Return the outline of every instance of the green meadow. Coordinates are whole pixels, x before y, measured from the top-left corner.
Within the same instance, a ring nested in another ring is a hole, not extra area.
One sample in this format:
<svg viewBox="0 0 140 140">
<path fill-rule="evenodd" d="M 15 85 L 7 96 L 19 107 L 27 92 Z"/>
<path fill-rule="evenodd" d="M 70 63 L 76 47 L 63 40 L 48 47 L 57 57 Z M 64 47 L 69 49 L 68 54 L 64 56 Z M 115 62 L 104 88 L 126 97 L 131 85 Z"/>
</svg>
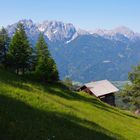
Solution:
<svg viewBox="0 0 140 140">
<path fill-rule="evenodd" d="M 139 118 L 128 112 L 110 106 L 106 104 L 91 96 L 84 93 L 80 93 L 69 91 L 63 84 L 59 83 L 51 85 L 34 82 L 30 82 L 13 74 L 0 70 L 0 140 L 140 140 L 140 118 Z"/>
</svg>

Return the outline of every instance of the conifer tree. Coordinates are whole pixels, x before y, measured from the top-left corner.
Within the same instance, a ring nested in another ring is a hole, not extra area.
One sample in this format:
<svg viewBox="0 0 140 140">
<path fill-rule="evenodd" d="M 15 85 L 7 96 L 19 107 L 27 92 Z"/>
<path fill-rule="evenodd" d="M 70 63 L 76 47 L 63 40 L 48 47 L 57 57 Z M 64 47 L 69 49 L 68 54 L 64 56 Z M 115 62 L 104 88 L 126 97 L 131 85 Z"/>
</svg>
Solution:
<svg viewBox="0 0 140 140">
<path fill-rule="evenodd" d="M 23 24 L 19 23 L 17 26 L 16 32 L 15 33 L 11 41 L 8 53 L 8 55 L 12 69 L 13 69 L 18 75 L 20 71 L 21 74 L 24 74 L 26 70 L 30 69 L 29 68 L 29 65 L 30 61 L 29 61 L 31 56 L 32 50 L 29 43 L 25 30 Z"/>
<path fill-rule="evenodd" d="M 44 39 L 43 35 L 41 33 L 38 40 L 38 41 L 36 45 L 36 50 L 37 60 L 35 70 L 35 72 L 38 78 L 39 79 L 43 81 L 49 82 L 53 81 L 57 81 L 59 79 L 57 68 L 55 62 L 52 58 L 49 52 L 47 44 Z"/>
<path fill-rule="evenodd" d="M 134 109 L 140 109 L 140 65 L 136 67 L 135 67 L 132 72 L 129 73 L 128 79 L 130 80 L 131 84 L 129 84 L 125 85 L 125 86 L 122 91 L 121 94 L 123 98 L 123 101 L 132 105 L 136 108 Z"/>
<path fill-rule="evenodd" d="M 10 41 L 10 37 L 9 37 L 7 32 L 5 28 L 1 27 L 3 28 L 0 30 L 0 63 L 1 65 L 5 65 L 6 61 L 5 63 L 6 59 L 6 55 L 9 45 Z"/>
</svg>

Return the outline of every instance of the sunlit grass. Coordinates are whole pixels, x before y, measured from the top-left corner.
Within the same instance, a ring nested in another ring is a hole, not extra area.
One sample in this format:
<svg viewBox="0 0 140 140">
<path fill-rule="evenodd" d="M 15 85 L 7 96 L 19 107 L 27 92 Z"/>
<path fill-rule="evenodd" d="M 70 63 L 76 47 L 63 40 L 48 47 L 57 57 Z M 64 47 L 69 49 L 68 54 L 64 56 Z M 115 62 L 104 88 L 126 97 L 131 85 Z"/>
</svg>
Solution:
<svg viewBox="0 0 140 140">
<path fill-rule="evenodd" d="M 0 71 L 0 139 L 5 140 L 9 139 L 18 140 L 26 139 L 47 140 L 51 139 L 62 140 L 94 140 L 92 139 L 101 140 L 112 140 L 117 139 L 126 140 L 124 139 L 133 140 L 140 140 L 140 119 L 137 117 L 127 113 L 103 103 L 96 99 L 84 93 L 77 93 L 69 91 L 60 83 L 52 85 L 30 82 L 25 81 L 14 75 L 6 72 Z"/>
</svg>

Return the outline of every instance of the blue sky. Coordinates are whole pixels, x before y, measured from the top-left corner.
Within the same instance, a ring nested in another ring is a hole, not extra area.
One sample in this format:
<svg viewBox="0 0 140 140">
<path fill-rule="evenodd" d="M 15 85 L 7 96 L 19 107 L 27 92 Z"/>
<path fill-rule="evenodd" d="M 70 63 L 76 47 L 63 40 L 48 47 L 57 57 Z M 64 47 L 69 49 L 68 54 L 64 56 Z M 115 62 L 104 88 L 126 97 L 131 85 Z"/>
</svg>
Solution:
<svg viewBox="0 0 140 140">
<path fill-rule="evenodd" d="M 124 25 L 132 29 L 137 32 L 140 32 L 140 0 L 0 0 L 0 26 L 5 26 L 9 24 L 13 23 L 21 19 L 31 19 L 35 22 L 41 22 L 45 20 L 58 20 L 60 21 L 73 23 L 76 27 L 79 27 L 85 29 L 90 30 L 98 28 L 112 29 L 113 28 Z"/>
</svg>

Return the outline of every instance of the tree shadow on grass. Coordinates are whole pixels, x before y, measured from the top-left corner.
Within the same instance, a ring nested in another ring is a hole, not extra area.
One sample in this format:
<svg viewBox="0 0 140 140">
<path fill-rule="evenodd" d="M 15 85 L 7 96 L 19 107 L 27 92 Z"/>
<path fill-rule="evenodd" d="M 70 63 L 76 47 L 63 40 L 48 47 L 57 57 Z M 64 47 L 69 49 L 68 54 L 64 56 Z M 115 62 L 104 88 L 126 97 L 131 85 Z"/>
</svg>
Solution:
<svg viewBox="0 0 140 140">
<path fill-rule="evenodd" d="M 52 84 L 44 84 L 42 83 L 40 84 L 36 82 L 30 81 L 37 89 L 38 90 L 42 90 L 43 88 L 43 91 L 49 93 L 49 94 L 53 94 L 66 99 L 71 100 L 78 100 L 84 102 L 86 102 L 92 105 L 104 110 L 115 114 L 123 117 L 126 116 L 136 119 L 138 119 L 139 118 L 135 116 L 124 112 L 119 112 L 116 108 L 112 108 L 111 106 L 105 104 L 98 100 L 94 98 L 89 98 L 76 93 L 77 92 L 69 91 L 67 87 L 60 83 Z M 23 80 L 22 77 L 17 77 L 16 75 L 11 79 L 5 78 L 4 76 L 0 77 L 0 81 L 3 83 L 8 84 L 13 87 L 22 89 L 27 91 L 31 91 L 34 92 L 34 89 L 30 86 L 28 84 L 27 80 Z M 11 75 L 10 73 L 10 77 L 12 77 Z M 73 109 L 75 109 L 74 107 Z"/>
<path fill-rule="evenodd" d="M 78 100 L 84 102 L 86 102 L 92 105 L 104 110 L 115 114 L 123 117 L 126 116 L 136 119 L 138 119 L 139 118 L 135 116 L 127 113 L 118 111 L 117 109 L 103 103 L 97 99 L 93 98 L 94 99 L 86 97 L 69 90 L 68 89 L 67 87 L 60 83 L 52 84 L 44 84 L 42 83 L 40 84 L 36 82 L 30 81 L 31 84 L 32 82 L 35 88 L 35 84 L 38 91 L 43 89 L 43 91 L 49 93 L 49 94 L 53 94 L 66 99 L 71 100 Z M 0 81 L 6 84 L 8 84 L 16 88 L 19 88 L 27 91 L 31 91 L 34 92 L 34 89 L 27 84 L 28 83 L 27 80 L 23 80 L 23 78 L 21 77 L 17 77 L 16 75 L 11 79 L 9 80 L 7 77 L 6 79 L 3 75 L 0 79 Z M 10 76 L 11 78 L 11 73 Z"/>
<path fill-rule="evenodd" d="M 12 80 L 6 79 L 8 80 L 3 79 L 5 80 L 1 79 L 0 78 L 0 82 L 5 83 L 7 85 L 9 85 L 15 88 L 23 89 L 24 90 L 29 91 L 33 91 L 33 88 L 27 85 L 26 83 L 19 79 L 20 80 Z"/>
<path fill-rule="evenodd" d="M 72 115 L 64 114 L 64 113 L 49 111 L 46 107 L 46 111 L 43 111 L 32 107 L 26 104 L 25 103 L 3 95 L 0 95 L 0 139 L 3 140 L 49 140 L 47 139 L 54 140 L 95 140 L 93 139 L 100 140 L 115 140 L 120 139 L 124 140 L 124 138 L 115 134 L 112 133 L 98 125 L 92 122 L 86 120 L 82 120 L 79 118 Z"/>
</svg>

